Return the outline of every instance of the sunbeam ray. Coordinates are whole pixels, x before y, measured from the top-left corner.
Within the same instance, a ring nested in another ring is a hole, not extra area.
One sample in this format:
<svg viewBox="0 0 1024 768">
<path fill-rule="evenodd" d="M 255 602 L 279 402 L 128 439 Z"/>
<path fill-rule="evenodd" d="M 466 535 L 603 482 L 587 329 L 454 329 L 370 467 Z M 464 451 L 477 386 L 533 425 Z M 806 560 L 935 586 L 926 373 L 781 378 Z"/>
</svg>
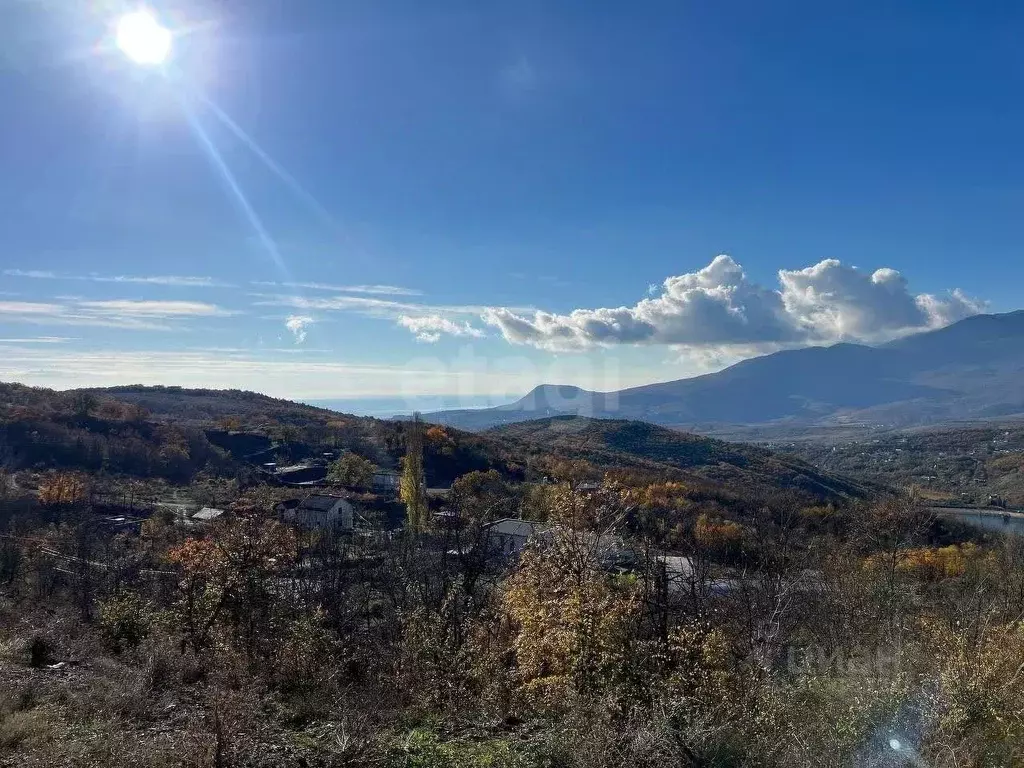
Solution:
<svg viewBox="0 0 1024 768">
<path fill-rule="evenodd" d="M 337 229 L 337 223 L 333 217 L 315 197 L 299 183 L 297 179 L 272 158 L 222 109 L 218 105 L 201 93 L 197 93 L 196 97 L 240 140 L 282 181 L 299 197 L 313 209 L 315 213 L 333 228 Z"/>
<path fill-rule="evenodd" d="M 275 243 L 267 231 L 255 210 L 249 202 L 234 176 L 195 114 L 184 98 L 180 98 L 182 109 L 193 131 L 211 162 L 219 173 L 226 184 L 277 267 L 285 278 L 291 280 L 289 271 Z"/>
</svg>

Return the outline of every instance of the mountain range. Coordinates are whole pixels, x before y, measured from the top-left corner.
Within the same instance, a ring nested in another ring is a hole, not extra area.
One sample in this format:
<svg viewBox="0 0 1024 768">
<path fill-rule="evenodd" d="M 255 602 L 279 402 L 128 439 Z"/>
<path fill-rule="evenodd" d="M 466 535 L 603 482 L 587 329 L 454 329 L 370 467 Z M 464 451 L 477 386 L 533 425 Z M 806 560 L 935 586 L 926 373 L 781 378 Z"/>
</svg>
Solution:
<svg viewBox="0 0 1024 768">
<path fill-rule="evenodd" d="M 558 385 L 541 385 L 516 402 L 494 408 L 444 411 L 424 414 L 426 420 L 470 430 L 482 430 L 515 422 L 565 415 L 637 420 L 709 434 L 728 432 L 738 426 L 778 429 L 848 426 L 880 426 L 897 428 L 994 418 L 1024 418 L 1024 310 L 1009 313 L 976 315 L 940 329 L 912 335 L 877 346 L 846 343 L 784 351 L 746 360 L 715 373 L 605 393 Z"/>
</svg>

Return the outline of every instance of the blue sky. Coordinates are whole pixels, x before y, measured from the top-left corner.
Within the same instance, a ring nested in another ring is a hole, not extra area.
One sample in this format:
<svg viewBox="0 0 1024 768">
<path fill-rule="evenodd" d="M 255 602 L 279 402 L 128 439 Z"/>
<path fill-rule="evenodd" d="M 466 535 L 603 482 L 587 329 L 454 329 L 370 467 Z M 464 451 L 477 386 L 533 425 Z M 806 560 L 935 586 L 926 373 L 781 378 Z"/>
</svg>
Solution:
<svg viewBox="0 0 1024 768">
<path fill-rule="evenodd" d="M 176 36 L 165 67 L 135 65 L 112 44 L 112 28 L 136 3 L 5 0 L 0 5 L 0 379 L 57 387 L 140 382 L 248 388 L 294 398 L 517 394 L 541 382 L 608 389 L 691 375 L 773 349 L 843 340 L 871 342 L 941 325 L 978 311 L 1007 311 L 1020 306 L 1024 111 L 1024 9 L 1013 3 L 518 2 L 514 3 L 172 0 L 147 6 Z"/>
</svg>

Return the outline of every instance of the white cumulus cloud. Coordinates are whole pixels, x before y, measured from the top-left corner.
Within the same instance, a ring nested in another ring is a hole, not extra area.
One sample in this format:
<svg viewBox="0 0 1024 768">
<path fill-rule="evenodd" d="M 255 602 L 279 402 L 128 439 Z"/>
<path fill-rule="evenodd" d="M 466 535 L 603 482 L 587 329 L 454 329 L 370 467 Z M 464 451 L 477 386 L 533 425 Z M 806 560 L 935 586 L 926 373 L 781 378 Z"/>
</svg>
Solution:
<svg viewBox="0 0 1024 768">
<path fill-rule="evenodd" d="M 910 292 L 906 278 L 894 269 L 880 268 L 869 274 L 830 259 L 801 270 L 780 270 L 781 296 L 787 312 L 797 326 L 813 338 L 845 340 L 875 340 L 894 336 L 906 331 L 940 327 L 983 310 L 983 303 L 966 298 L 959 290 L 944 298 L 927 294 L 915 295 Z"/>
<path fill-rule="evenodd" d="M 666 278 L 660 288 L 631 306 L 574 310 L 565 314 L 537 311 L 527 314 L 504 308 L 489 308 L 482 313 L 483 321 L 497 328 L 508 342 L 552 350 L 570 350 L 618 344 L 663 344 L 695 349 L 747 347 L 767 349 L 801 344 L 840 341 L 876 341 L 944 325 L 983 310 L 984 304 L 955 291 L 945 296 L 911 293 L 905 278 L 898 271 L 885 267 L 869 274 L 831 259 L 803 269 L 778 271 L 779 288 L 767 288 L 750 281 L 741 266 L 728 255 L 720 255 L 703 269 Z"/>
<path fill-rule="evenodd" d="M 417 340 L 429 343 L 437 342 L 444 335 L 479 338 L 486 334 L 481 330 L 464 321 L 460 323 L 438 315 L 430 315 L 428 316 L 403 316 L 398 319 L 398 324 L 412 332 Z"/>
<path fill-rule="evenodd" d="M 289 315 L 285 321 L 285 327 L 292 333 L 295 338 L 295 344 L 301 344 L 306 340 L 308 326 L 314 323 L 314 319 L 306 315 Z"/>
</svg>

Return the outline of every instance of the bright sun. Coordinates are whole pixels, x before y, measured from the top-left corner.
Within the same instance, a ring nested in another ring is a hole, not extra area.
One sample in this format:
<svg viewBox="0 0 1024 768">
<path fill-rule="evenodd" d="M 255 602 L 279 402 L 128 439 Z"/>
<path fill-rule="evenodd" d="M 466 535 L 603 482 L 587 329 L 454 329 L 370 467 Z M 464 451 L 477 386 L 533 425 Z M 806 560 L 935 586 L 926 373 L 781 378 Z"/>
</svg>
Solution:
<svg viewBox="0 0 1024 768">
<path fill-rule="evenodd" d="M 160 24 L 154 16 L 146 11 L 137 11 L 124 16 L 117 22 L 116 37 L 117 45 L 127 56 L 138 64 L 149 65 L 156 65 L 164 62 L 170 53 L 172 44 L 172 33 Z"/>
</svg>

